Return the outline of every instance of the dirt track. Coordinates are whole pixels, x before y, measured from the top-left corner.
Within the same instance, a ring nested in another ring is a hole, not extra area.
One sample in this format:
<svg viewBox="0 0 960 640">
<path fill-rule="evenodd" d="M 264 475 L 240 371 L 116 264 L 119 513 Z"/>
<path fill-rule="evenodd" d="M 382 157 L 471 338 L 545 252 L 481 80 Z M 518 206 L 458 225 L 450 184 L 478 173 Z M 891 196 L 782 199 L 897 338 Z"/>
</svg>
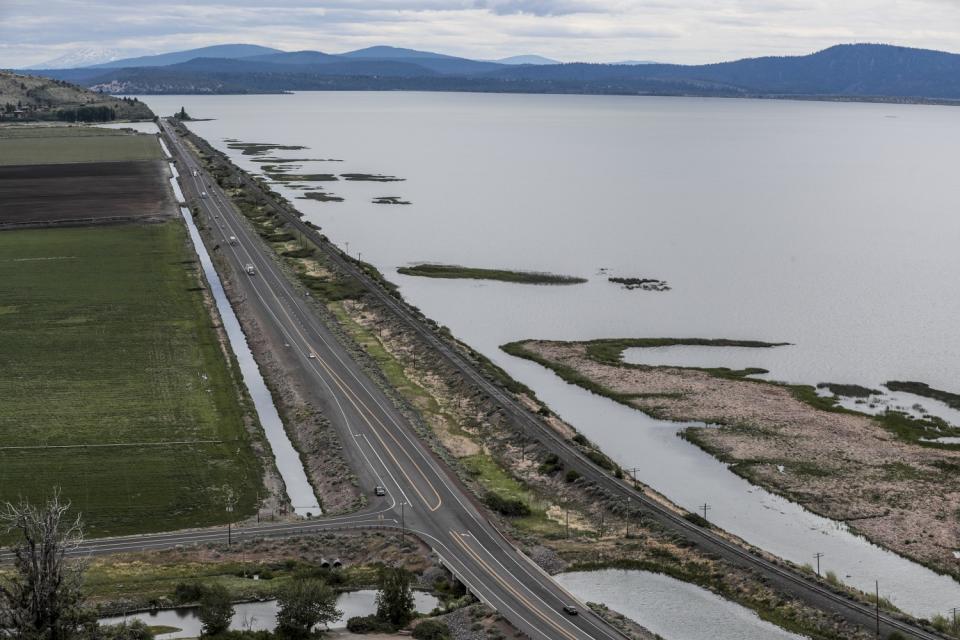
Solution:
<svg viewBox="0 0 960 640">
<path fill-rule="evenodd" d="M 17 165 L 0 167 L 0 227 L 39 226 L 50 224 L 72 224 L 125 219 L 140 221 L 169 217 L 175 209 L 168 182 L 168 169 L 163 161 L 138 161 L 132 162 L 78 163 L 46 165 Z"/>
</svg>

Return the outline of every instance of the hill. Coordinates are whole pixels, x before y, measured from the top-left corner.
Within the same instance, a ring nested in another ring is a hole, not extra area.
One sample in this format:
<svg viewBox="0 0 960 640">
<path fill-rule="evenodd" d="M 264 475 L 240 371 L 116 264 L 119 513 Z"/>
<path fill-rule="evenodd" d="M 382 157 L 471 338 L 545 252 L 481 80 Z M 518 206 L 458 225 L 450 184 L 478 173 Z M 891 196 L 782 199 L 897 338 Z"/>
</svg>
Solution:
<svg viewBox="0 0 960 640">
<path fill-rule="evenodd" d="M 134 99 L 122 99 L 102 94 L 59 80 L 49 78 L 23 75 L 0 71 L 0 120 L 71 120 L 94 121 L 117 120 L 150 120 L 155 116 L 144 103 Z"/>
<path fill-rule="evenodd" d="M 121 68 L 144 67 L 155 67 L 171 65 L 202 57 L 219 58 L 231 58 L 235 59 L 281 52 L 277 49 L 255 45 L 243 44 L 224 44 L 155 55 L 114 60 L 96 65 L 92 65 L 92 68 Z"/>
<path fill-rule="evenodd" d="M 501 64 L 394 47 L 373 47 L 343 54 L 329 54 L 313 51 L 267 53 L 240 58 L 199 56 L 174 65 L 115 69 L 93 68 L 45 71 L 48 75 L 112 93 L 255 93 L 297 90 L 424 90 L 492 92 L 759 97 L 916 101 L 960 101 L 960 54 L 876 44 L 837 45 L 805 56 L 763 57 L 704 65 L 567 63 L 561 64 Z"/>
</svg>

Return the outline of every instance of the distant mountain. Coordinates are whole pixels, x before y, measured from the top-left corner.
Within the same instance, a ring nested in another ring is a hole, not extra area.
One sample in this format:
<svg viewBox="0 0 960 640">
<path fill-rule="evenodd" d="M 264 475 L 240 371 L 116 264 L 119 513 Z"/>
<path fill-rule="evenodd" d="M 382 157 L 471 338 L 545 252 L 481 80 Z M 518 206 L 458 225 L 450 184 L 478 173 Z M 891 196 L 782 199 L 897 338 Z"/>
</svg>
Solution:
<svg viewBox="0 0 960 640">
<path fill-rule="evenodd" d="M 722 96 L 735 97 L 798 97 L 828 99 L 960 100 L 960 54 L 875 44 L 838 45 L 806 56 L 755 58 L 707 65 L 639 64 L 501 64 L 394 47 L 373 47 L 343 54 L 328 54 L 314 51 L 261 53 L 242 57 L 209 57 L 209 49 L 165 55 L 194 56 L 174 65 L 131 68 L 96 67 L 45 71 L 46 75 L 115 93 L 238 93 L 298 90 L 430 90 L 504 92 Z"/>
<path fill-rule="evenodd" d="M 611 64 L 624 65 L 641 65 L 660 64 L 655 61 L 633 60 L 626 60 L 622 61 L 618 61 Z"/>
<path fill-rule="evenodd" d="M 122 53 L 117 50 L 110 49 L 86 47 L 69 52 L 45 62 L 28 67 L 28 69 L 64 69 L 82 67 L 98 64 L 107 63 L 120 59 Z"/>
<path fill-rule="evenodd" d="M 423 59 L 434 59 L 438 58 L 457 59 L 453 56 L 432 52 L 388 46 L 373 46 L 339 54 L 339 56 L 349 58 L 397 59 L 408 59 L 412 58 Z"/>
<path fill-rule="evenodd" d="M 282 52 L 280 50 L 256 45 L 242 44 L 224 44 L 161 54 L 122 59 L 116 59 L 105 63 L 90 65 L 99 68 L 116 68 L 155 67 L 166 66 L 183 62 L 196 58 L 204 57 L 213 58 L 229 58 L 234 59 Z"/>
<path fill-rule="evenodd" d="M 558 61 L 538 55 L 517 55 L 491 61 L 501 64 L 510 65 L 545 65 L 560 64 Z"/>
</svg>

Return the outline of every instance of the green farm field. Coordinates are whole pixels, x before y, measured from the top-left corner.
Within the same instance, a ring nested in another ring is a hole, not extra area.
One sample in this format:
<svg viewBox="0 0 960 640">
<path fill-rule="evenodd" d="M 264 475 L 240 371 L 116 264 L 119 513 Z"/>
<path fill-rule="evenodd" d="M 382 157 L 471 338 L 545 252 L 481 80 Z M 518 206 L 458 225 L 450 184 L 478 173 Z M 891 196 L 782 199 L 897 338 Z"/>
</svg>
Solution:
<svg viewBox="0 0 960 640">
<path fill-rule="evenodd" d="M 0 501 L 24 497 L 39 503 L 57 485 L 83 516 L 89 537 L 213 525 L 254 513 L 257 493 L 262 492 L 261 465 L 252 449 L 245 421 L 253 413 L 240 389 L 239 373 L 220 344 L 204 302 L 196 257 L 187 244 L 186 228 L 176 219 L 162 224 L 8 231 L 0 232 Z M 239 500 L 233 514 L 225 511 L 223 487 L 230 486 Z"/>
<path fill-rule="evenodd" d="M 155 136 L 146 134 L 135 134 L 102 128 L 67 126 L 40 126 L 34 127 L 6 126 L 0 128 L 0 165 L 19 165 L 88 162 L 112 162 L 162 159 L 162 151 Z"/>
</svg>

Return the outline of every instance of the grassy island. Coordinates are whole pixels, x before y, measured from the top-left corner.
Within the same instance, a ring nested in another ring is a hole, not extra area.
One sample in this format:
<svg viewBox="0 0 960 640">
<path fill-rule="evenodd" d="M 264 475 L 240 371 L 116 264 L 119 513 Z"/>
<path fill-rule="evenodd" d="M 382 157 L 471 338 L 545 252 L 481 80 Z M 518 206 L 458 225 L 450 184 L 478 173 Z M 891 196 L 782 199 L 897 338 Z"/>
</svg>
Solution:
<svg viewBox="0 0 960 640">
<path fill-rule="evenodd" d="M 580 284 L 588 280 L 579 277 L 538 272 L 530 272 L 466 267 L 458 265 L 422 264 L 413 266 L 398 268 L 398 273 L 405 275 L 436 278 L 492 280 L 515 283 L 557 285 Z"/>
</svg>

